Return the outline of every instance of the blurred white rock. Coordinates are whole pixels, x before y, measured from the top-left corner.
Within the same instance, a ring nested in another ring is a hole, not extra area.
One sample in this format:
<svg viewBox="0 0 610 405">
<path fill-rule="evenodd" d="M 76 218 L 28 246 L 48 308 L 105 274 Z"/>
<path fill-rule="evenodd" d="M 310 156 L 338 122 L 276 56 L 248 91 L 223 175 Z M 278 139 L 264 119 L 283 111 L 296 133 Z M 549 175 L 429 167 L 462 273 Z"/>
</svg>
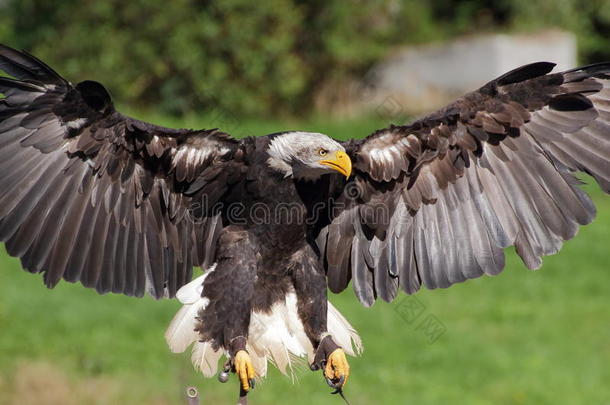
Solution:
<svg viewBox="0 0 610 405">
<path fill-rule="evenodd" d="M 515 68 L 528 63 L 539 61 L 553 62 L 557 64 L 555 70 L 562 70 L 575 67 L 577 63 L 577 48 L 575 36 L 568 32 L 554 30 L 528 34 L 511 35 L 497 34 L 461 38 L 449 43 L 404 48 L 393 51 L 385 60 L 379 62 L 359 84 L 351 86 L 349 101 L 340 108 L 339 114 L 347 113 L 351 115 L 366 110 L 373 110 L 385 118 L 422 114 L 439 108 L 458 97 Z"/>
</svg>

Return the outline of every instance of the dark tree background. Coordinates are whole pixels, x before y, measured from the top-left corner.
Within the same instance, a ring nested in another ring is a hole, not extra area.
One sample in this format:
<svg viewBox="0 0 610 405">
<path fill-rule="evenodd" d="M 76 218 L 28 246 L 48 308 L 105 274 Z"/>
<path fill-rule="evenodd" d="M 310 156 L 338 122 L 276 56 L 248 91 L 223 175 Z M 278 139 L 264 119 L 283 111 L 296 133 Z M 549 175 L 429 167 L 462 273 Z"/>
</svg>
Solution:
<svg viewBox="0 0 610 405">
<path fill-rule="evenodd" d="M 465 0 L 372 0 L 267 0 L 263 1 L 241 0 L 204 1 L 186 0 L 139 0 L 135 1 L 115 0 L 0 0 L 0 41 L 29 50 L 75 81 L 92 77 L 106 84 L 117 98 L 126 103 L 166 113 L 177 114 L 219 107 L 241 115 L 268 116 L 307 114 L 321 90 L 365 74 L 368 68 L 395 46 L 449 39 L 456 35 L 489 32 L 525 32 L 546 27 L 557 27 L 573 31 L 578 37 L 581 63 L 610 59 L 610 2 L 606 0 Z"/>
</svg>

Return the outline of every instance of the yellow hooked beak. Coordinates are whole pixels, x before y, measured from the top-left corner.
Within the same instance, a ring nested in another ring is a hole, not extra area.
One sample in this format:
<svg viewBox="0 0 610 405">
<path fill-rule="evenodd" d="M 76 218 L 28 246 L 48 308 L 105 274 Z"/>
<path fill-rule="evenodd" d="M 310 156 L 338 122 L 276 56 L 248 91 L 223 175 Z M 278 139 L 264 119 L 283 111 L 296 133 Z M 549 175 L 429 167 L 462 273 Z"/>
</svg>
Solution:
<svg viewBox="0 0 610 405">
<path fill-rule="evenodd" d="M 352 163 L 350 157 L 345 152 L 341 151 L 337 151 L 334 155 L 334 157 L 330 156 L 330 157 L 319 162 L 320 163 L 333 169 L 339 172 L 348 178 L 351 174 L 352 170 Z"/>
</svg>

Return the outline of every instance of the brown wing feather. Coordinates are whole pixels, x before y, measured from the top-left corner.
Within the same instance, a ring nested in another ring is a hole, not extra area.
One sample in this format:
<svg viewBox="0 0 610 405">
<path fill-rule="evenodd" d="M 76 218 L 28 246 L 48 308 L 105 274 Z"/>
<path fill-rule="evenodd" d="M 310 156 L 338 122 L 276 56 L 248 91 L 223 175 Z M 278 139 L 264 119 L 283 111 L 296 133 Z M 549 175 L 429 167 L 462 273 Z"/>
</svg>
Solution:
<svg viewBox="0 0 610 405">
<path fill-rule="evenodd" d="M 406 126 L 393 126 L 375 132 L 365 139 L 346 143 L 346 148 L 354 160 L 354 175 L 345 190 L 358 190 L 357 194 L 345 192 L 338 200 L 343 209 L 328 227 L 328 237 L 321 240 L 327 263 L 336 263 L 327 268 L 330 288 L 336 292 L 344 289 L 353 276 L 356 295 L 366 305 L 371 305 L 377 295 L 390 301 L 400 286 L 406 293 L 415 293 L 422 284 L 429 288 L 444 287 L 485 274 L 498 274 L 504 267 L 503 248 L 513 245 L 529 269 L 540 267 L 542 256 L 556 253 L 564 241 L 574 237 L 578 227 L 591 221 L 596 213 L 591 201 L 578 187 L 579 183 L 572 173 L 580 170 L 592 175 L 606 192 L 610 192 L 610 64 L 599 64 L 555 74 L 548 74 L 554 65 L 539 62 L 512 71 L 429 116 Z M 336 259 L 345 256 L 342 237 L 351 238 L 351 261 Z M 360 260 L 370 255 L 372 260 Z M 369 214 L 384 211 L 383 215 Z"/>
<path fill-rule="evenodd" d="M 44 64 L 27 54 L 0 45 L 0 67 L 16 79 L 0 78 L 0 92 L 6 96 L 0 102 L 0 239 L 6 243 L 9 254 L 21 258 L 24 267 L 32 273 L 43 272 L 46 286 L 53 287 L 63 278 L 71 282 L 78 281 L 102 293 L 111 292 L 142 296 L 146 290 L 156 297 L 173 296 L 179 287 L 190 280 L 193 265 L 209 265 L 214 256 L 213 246 L 220 224 L 214 213 L 197 208 L 198 219 L 191 218 L 193 204 L 200 203 L 204 197 L 211 207 L 227 190 L 228 178 L 239 163 L 231 159 L 239 144 L 228 135 L 216 130 L 177 130 L 156 126 L 124 116 L 114 110 L 110 97 L 102 85 L 89 81 L 73 86 Z M 205 186 L 214 190 L 214 196 L 204 195 L 200 190 Z"/>
</svg>

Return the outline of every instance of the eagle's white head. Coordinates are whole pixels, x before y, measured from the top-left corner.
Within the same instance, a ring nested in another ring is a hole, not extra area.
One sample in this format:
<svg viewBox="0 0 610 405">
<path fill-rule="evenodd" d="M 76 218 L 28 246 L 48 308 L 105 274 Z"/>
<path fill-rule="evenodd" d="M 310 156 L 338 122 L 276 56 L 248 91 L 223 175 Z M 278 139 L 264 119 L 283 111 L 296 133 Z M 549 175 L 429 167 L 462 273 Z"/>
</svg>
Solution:
<svg viewBox="0 0 610 405">
<path fill-rule="evenodd" d="M 352 168 L 352 163 L 343 146 L 326 135 L 320 133 L 300 132 L 296 131 L 275 135 L 270 143 L 268 151 L 269 157 L 267 162 L 270 167 L 282 173 L 284 177 L 292 177 L 296 179 L 314 180 L 326 173 L 338 172 L 349 178 Z"/>
</svg>

